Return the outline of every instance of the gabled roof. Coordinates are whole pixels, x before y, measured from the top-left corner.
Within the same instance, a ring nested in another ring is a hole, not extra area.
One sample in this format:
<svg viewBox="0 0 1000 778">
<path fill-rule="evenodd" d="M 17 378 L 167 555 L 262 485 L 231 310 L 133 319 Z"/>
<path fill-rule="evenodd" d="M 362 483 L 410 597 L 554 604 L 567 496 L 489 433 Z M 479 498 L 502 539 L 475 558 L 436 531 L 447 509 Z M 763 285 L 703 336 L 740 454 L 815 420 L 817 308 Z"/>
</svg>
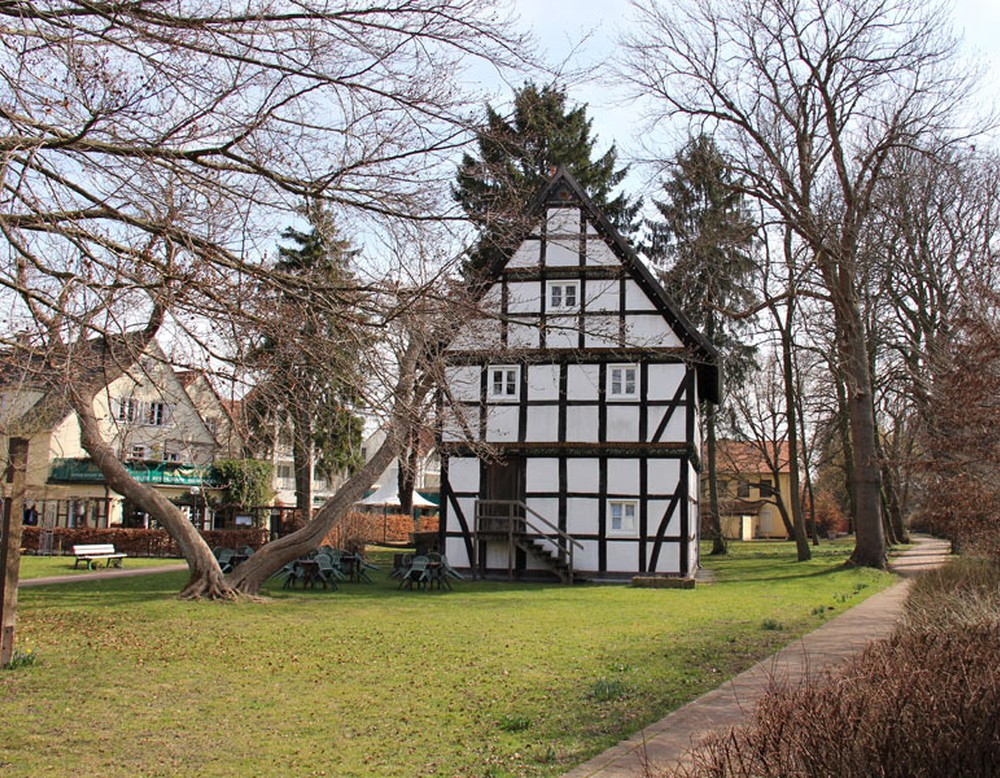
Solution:
<svg viewBox="0 0 1000 778">
<path fill-rule="evenodd" d="M 741 441 L 721 439 L 717 441 L 716 457 L 719 473 L 725 473 L 753 475 L 772 473 L 769 459 L 777 461 L 778 473 L 788 473 L 790 469 L 789 451 L 787 441 Z"/>
<path fill-rule="evenodd" d="M 539 192 L 525 211 L 525 223 L 533 226 L 543 217 L 547 206 L 582 206 L 588 218 L 622 264 L 651 300 L 684 345 L 689 348 L 698 372 L 701 398 L 718 404 L 721 392 L 718 351 L 696 328 L 679 308 L 645 264 L 565 167 L 560 167 L 549 181 Z M 489 280 L 497 280 L 513 253 L 507 255 L 494 261 L 489 270 Z"/>
</svg>

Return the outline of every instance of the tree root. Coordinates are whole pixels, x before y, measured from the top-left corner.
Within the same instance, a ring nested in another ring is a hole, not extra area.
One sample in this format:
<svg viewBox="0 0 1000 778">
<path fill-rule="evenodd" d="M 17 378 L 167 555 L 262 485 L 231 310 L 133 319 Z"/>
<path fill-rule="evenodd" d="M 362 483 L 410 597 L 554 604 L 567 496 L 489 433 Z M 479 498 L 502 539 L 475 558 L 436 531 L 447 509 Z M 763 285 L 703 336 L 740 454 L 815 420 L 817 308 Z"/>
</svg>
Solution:
<svg viewBox="0 0 1000 778">
<path fill-rule="evenodd" d="M 235 602 L 242 599 L 243 595 L 224 580 L 217 577 L 206 574 L 204 575 L 195 575 L 178 595 L 179 599 L 190 600 L 198 600 L 205 599 L 222 602 Z"/>
</svg>

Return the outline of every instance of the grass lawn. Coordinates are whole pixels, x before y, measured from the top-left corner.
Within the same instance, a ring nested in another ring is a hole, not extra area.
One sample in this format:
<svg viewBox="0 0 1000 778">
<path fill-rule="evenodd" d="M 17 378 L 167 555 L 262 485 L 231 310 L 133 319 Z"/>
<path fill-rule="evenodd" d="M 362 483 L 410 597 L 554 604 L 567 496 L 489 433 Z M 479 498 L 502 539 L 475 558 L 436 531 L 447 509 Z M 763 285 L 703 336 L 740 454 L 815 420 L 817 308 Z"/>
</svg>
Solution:
<svg viewBox="0 0 1000 778">
<path fill-rule="evenodd" d="M 19 577 L 24 580 L 43 577 L 82 574 L 95 571 L 88 571 L 82 563 L 74 569 L 75 556 L 48 556 L 44 557 L 30 556 L 25 556 L 20 559 Z M 142 557 L 127 557 L 123 563 L 123 569 L 164 566 L 171 564 L 182 564 L 184 560 L 178 559 L 150 558 Z M 96 572 L 100 572 L 105 569 L 103 560 Z"/>
<path fill-rule="evenodd" d="M 338 592 L 269 590 L 270 602 L 233 605 L 180 602 L 173 597 L 186 578 L 183 572 L 24 589 L 20 594 L 17 647 L 38 657 L 32 665 L 0 673 L 0 776 L 235 776 L 556 776 L 719 683 L 792 639 L 892 582 L 890 575 L 840 567 L 852 546 L 825 542 L 810 563 L 794 563 L 794 547 L 787 543 L 736 544 L 727 559 L 703 558 L 716 580 L 692 590 L 458 582 L 453 592 L 401 592 L 381 573 L 374 584 L 342 584 Z"/>
</svg>

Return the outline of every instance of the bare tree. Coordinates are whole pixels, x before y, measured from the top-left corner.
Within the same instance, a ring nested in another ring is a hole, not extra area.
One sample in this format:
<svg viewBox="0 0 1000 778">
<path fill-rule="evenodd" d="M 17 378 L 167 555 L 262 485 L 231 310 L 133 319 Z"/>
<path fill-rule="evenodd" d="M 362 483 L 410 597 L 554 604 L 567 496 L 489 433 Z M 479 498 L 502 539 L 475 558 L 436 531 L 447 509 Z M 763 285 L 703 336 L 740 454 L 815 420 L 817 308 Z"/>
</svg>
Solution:
<svg viewBox="0 0 1000 778">
<path fill-rule="evenodd" d="M 954 141 L 960 107 L 972 84 L 971 74 L 955 71 L 955 43 L 946 33 L 942 16 L 927 3 L 904 0 L 806 0 L 796 3 L 772 0 L 702 0 L 681 6 L 635 4 L 639 31 L 624 38 L 624 77 L 652 102 L 654 115 L 688 119 L 700 132 L 710 132 L 733 158 L 749 192 L 777 214 L 809 249 L 834 317 L 838 362 L 846 383 L 853 460 L 856 542 L 852 562 L 862 565 L 884 567 L 886 551 L 880 506 L 881 496 L 868 344 L 860 304 L 859 239 L 873 211 L 872 195 L 878 182 L 887 174 L 886 161 L 894 149 L 918 145 L 933 152 Z"/>
<path fill-rule="evenodd" d="M 274 272 L 263 251 L 304 198 L 327 203 L 342 224 L 389 237 L 392 225 L 419 225 L 446 201 L 451 169 L 443 159 L 465 139 L 467 99 L 453 86 L 455 72 L 470 55 L 499 67 L 521 60 L 522 44 L 488 0 L 399 0 L 386 6 L 305 1 L 282 5 L 256 0 L 207 8 L 199 4 L 40 2 L 3 3 L 4 45 L 0 51 L 0 292 L 9 315 L 0 330 L 11 364 L 36 372 L 34 380 L 63 395 L 79 417 L 84 445 L 112 487 L 155 517 L 178 542 L 192 570 L 186 596 L 231 597 L 236 591 L 251 592 L 287 556 L 314 542 L 395 452 L 395 435 L 306 529 L 244 565 L 239 574 L 225 580 L 209 549 L 177 508 L 129 475 L 118 452 L 101 439 L 93 404 L 102 387 L 126 372 L 140 372 L 139 359 L 158 332 L 183 333 L 214 358 L 229 358 L 219 334 L 254 311 L 243 303 L 264 285 L 294 290 L 294 279 Z M 386 381 L 388 397 L 414 396 L 433 330 L 410 328 Z M 401 308 L 398 298 L 387 294 L 388 305 L 374 326 L 385 330 Z M 404 412 L 387 410 L 390 427 Z M 383 339 L 379 355 L 391 354 Z"/>
</svg>

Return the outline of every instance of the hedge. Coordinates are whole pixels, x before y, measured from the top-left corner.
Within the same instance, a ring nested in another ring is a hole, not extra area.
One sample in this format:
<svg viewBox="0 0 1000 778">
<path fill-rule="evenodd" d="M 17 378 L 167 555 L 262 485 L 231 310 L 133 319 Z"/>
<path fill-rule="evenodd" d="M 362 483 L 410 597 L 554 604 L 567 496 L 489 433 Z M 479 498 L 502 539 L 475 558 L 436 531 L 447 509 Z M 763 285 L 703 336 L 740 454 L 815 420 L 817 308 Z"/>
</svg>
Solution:
<svg viewBox="0 0 1000 778">
<path fill-rule="evenodd" d="M 177 557 L 182 556 L 176 544 L 163 529 L 99 528 L 54 528 L 51 552 L 57 555 L 71 553 L 72 546 L 79 544 L 111 543 L 119 551 L 138 557 Z M 207 530 L 200 533 L 211 548 L 219 546 L 233 548 L 248 546 L 257 549 L 267 541 L 267 530 L 251 528 L 238 530 Z M 41 531 L 39 527 L 23 526 L 21 546 L 29 553 L 38 553 Z"/>
</svg>

